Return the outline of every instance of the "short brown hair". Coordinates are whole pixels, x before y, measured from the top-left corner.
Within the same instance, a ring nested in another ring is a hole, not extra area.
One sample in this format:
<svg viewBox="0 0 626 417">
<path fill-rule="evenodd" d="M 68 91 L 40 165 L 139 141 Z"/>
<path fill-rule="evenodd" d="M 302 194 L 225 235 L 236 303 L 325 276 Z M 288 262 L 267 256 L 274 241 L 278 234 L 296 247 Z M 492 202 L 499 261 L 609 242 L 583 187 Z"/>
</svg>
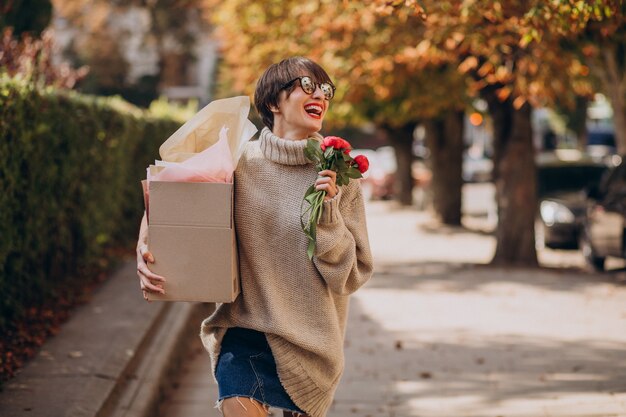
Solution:
<svg viewBox="0 0 626 417">
<path fill-rule="evenodd" d="M 309 75 L 317 83 L 327 82 L 332 84 L 330 78 L 324 69 L 320 65 L 309 59 L 304 57 L 296 56 L 281 61 L 268 67 L 258 80 L 255 91 L 254 102 L 257 111 L 261 117 L 263 122 L 270 130 L 273 129 L 274 119 L 274 115 L 270 108 L 272 106 L 277 107 L 279 95 L 286 84 L 298 77 L 304 75 Z M 287 97 L 298 84 L 294 83 L 287 91 Z"/>
</svg>

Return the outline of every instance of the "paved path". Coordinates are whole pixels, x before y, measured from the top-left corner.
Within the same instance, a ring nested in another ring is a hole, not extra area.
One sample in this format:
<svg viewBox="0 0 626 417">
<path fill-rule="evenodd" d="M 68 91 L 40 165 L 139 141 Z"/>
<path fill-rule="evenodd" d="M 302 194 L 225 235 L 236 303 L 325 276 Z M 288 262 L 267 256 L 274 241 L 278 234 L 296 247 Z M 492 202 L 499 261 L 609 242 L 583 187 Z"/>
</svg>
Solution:
<svg viewBox="0 0 626 417">
<path fill-rule="evenodd" d="M 346 369 L 329 417 L 375 417 L 444 416 L 449 417 L 626 416 L 626 290 L 624 269 L 603 275 L 582 274 L 572 270 L 510 270 L 485 267 L 494 250 L 492 236 L 460 228 L 437 227 L 427 214 L 394 208 L 390 203 L 373 203 L 368 206 L 368 222 L 373 249 L 377 263 L 376 274 L 368 284 L 353 296 L 346 340 Z M 178 388 L 171 393 L 163 408 L 162 417 L 209 417 L 220 415 L 212 407 L 216 397 L 216 388 L 209 375 L 208 360 L 198 343 L 179 377 Z M 469 216 L 463 221 L 471 228 L 489 230 L 490 224 L 478 200 L 467 202 Z M 539 255 L 546 265 L 580 265 L 581 257 L 577 253 L 549 251 Z"/>
</svg>

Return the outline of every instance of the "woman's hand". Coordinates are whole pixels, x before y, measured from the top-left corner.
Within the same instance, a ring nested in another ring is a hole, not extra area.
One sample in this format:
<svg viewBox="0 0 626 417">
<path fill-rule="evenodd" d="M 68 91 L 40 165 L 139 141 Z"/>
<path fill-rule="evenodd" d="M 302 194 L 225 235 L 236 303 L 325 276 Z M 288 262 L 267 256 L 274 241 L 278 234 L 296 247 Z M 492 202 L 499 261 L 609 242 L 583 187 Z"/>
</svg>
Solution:
<svg viewBox="0 0 626 417">
<path fill-rule="evenodd" d="M 148 301 L 147 294 L 150 292 L 154 292 L 164 294 L 163 284 L 165 281 L 164 277 L 152 273 L 149 269 L 146 262 L 154 263 L 154 256 L 149 252 L 147 244 L 148 236 L 148 228 L 146 212 L 145 212 L 141 223 L 137 247 L 137 272 L 140 282 L 140 287 L 142 291 L 144 299 Z"/>
<path fill-rule="evenodd" d="M 154 256 L 150 253 L 146 244 L 140 244 L 137 249 L 137 274 L 140 280 L 140 287 L 143 293 L 144 299 L 148 300 L 147 295 L 150 292 L 165 294 L 165 290 L 163 288 L 163 284 L 165 281 L 164 277 L 157 275 L 150 271 L 147 265 L 147 262 L 154 263 Z"/>
<path fill-rule="evenodd" d="M 322 190 L 327 192 L 324 201 L 328 201 L 336 196 L 338 192 L 338 188 L 336 184 L 336 172 L 329 170 L 324 170 L 319 172 L 319 176 L 315 183 L 315 189 L 318 191 Z"/>
</svg>

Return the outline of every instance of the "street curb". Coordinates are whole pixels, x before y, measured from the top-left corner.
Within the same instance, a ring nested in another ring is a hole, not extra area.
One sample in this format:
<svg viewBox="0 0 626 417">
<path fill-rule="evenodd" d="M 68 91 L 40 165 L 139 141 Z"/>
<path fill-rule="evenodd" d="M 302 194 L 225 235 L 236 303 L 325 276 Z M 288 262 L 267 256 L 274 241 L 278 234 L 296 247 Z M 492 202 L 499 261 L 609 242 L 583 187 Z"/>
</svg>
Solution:
<svg viewBox="0 0 626 417">
<path fill-rule="evenodd" d="M 89 303 L 76 309 L 69 321 L 63 325 L 59 334 L 47 341 L 37 356 L 6 384 L 0 395 L 0 414 L 4 417 L 67 417 L 154 416 L 161 396 L 188 350 L 189 341 L 198 336 L 201 322 L 214 308 L 214 304 L 144 302 L 139 291 L 134 261 L 128 261 L 97 291 Z"/>
<path fill-rule="evenodd" d="M 156 329 L 145 338 L 140 349 L 135 356 L 136 360 L 132 361 L 116 387 L 116 393 L 96 416 L 101 417 L 152 417 L 158 415 L 158 408 L 162 401 L 164 393 L 168 391 L 172 382 L 189 350 L 189 342 L 195 337 L 199 337 L 199 323 L 214 310 L 214 304 L 202 304 L 177 303 L 168 305 L 169 309 L 159 321 Z"/>
</svg>

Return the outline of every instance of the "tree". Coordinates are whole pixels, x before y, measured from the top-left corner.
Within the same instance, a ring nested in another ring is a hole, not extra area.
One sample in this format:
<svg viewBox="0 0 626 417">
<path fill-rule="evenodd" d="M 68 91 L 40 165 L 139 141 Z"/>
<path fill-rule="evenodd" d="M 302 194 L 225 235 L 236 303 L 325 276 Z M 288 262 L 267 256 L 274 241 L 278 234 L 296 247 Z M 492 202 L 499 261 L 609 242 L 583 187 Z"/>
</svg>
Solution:
<svg viewBox="0 0 626 417">
<path fill-rule="evenodd" d="M 34 37 L 27 32 L 23 33 L 19 40 L 14 38 L 12 28 L 6 28 L 3 32 L 0 41 L 0 74 L 7 73 L 10 77 L 19 75 L 37 87 L 52 86 L 63 88 L 72 88 L 88 73 L 88 68 L 84 67 L 73 69 L 66 63 L 54 63 L 52 59 L 54 44 L 52 36 L 48 31 L 44 31 L 40 39 Z"/>
<path fill-rule="evenodd" d="M 120 94 L 133 103 L 144 106 L 148 105 L 158 94 L 159 87 L 184 84 L 186 80 L 186 64 L 194 59 L 194 49 L 204 21 L 200 16 L 200 0 L 135 0 L 124 2 L 111 2 L 104 0 L 52 0 L 58 13 L 70 22 L 77 31 L 73 47 L 73 52 L 79 62 L 92 66 L 92 75 L 80 86 L 84 91 L 102 95 Z M 158 58 L 157 69 L 153 75 L 145 75 L 137 80 L 129 80 L 130 65 L 127 61 L 126 41 L 129 35 L 128 31 L 114 28 L 114 20 L 130 13 L 135 13 L 135 17 L 146 26 L 141 45 L 146 48 L 155 48 Z"/>
<path fill-rule="evenodd" d="M 614 122 L 617 150 L 622 155 L 626 155 L 626 3 L 620 0 L 593 0 L 584 2 L 569 0 L 560 0 L 548 2 L 540 2 L 530 11 L 528 19 L 536 31 L 529 34 L 529 42 L 540 43 L 547 36 L 558 36 L 563 48 L 576 55 L 585 65 L 585 69 L 597 77 L 604 93 L 610 99 L 614 113 Z"/>
<path fill-rule="evenodd" d="M 433 204 L 443 223 L 450 225 L 461 225 L 462 205 L 462 190 L 463 180 L 462 176 L 463 150 L 463 126 L 465 114 L 463 111 L 448 111 L 442 117 L 425 120 L 426 138 L 426 143 L 431 153 L 431 166 L 433 174 L 432 180 Z"/>
<path fill-rule="evenodd" d="M 337 96 L 329 121 L 333 124 L 372 122 L 386 133 L 396 152 L 398 162 L 399 198 L 403 204 L 410 204 L 413 181 L 411 174 L 413 131 L 418 123 L 443 116 L 447 111 L 460 112 L 467 106 L 463 76 L 437 59 L 433 59 L 430 66 L 418 65 L 411 57 L 415 52 L 413 42 L 423 28 L 421 18 L 407 9 L 394 15 L 385 15 L 356 1 L 333 2 L 325 1 L 249 1 L 235 0 L 227 2 L 206 0 L 208 17 L 215 24 L 223 45 L 222 51 L 224 64 L 219 71 L 223 94 L 242 93 L 251 94 L 256 79 L 267 66 L 291 55 L 305 55 L 321 63 L 333 76 L 338 87 Z M 456 186 L 448 187 L 449 194 L 459 195 L 451 200 L 460 201 L 461 172 L 458 166 Z M 447 205 L 459 215 L 441 216 L 445 219 L 460 218 L 460 206 L 455 204 Z M 462 138 L 462 123 L 454 134 Z M 462 152 L 462 142 L 457 151 Z M 435 175 L 437 179 L 446 177 Z"/>
<path fill-rule="evenodd" d="M 52 5 L 50 0 L 6 0 L 0 7 L 0 30 L 9 27 L 13 28 L 12 33 L 17 36 L 27 33 L 38 38 L 48 25 L 52 16 Z"/>
<path fill-rule="evenodd" d="M 557 96 L 573 101 L 574 92 L 590 88 L 585 79 L 585 67 L 575 55 L 564 52 L 561 43 L 563 38 L 557 31 L 550 29 L 553 24 L 571 19 L 570 9 L 554 9 L 554 14 L 538 17 L 536 10 L 544 4 L 557 2 L 502 0 L 477 1 L 465 0 L 460 2 L 428 0 L 414 1 L 381 1 L 378 8 L 384 13 L 396 13 L 398 9 L 409 8 L 424 16 L 426 31 L 420 43 L 429 43 L 414 59 L 427 61 L 430 54 L 441 57 L 451 63 L 457 63 L 460 71 L 471 76 L 470 92 L 479 95 L 487 101 L 494 126 L 494 173 L 499 219 L 496 235 L 497 247 L 492 263 L 503 264 L 536 265 L 537 260 L 534 242 L 534 222 L 537 209 L 535 177 L 534 152 L 532 141 L 531 106 L 551 104 Z"/>
<path fill-rule="evenodd" d="M 60 63 L 54 62 L 53 56 L 55 46 L 52 33 L 45 29 L 51 20 L 52 12 L 52 6 L 49 0 L 9 0 L 0 5 L 0 74 L 5 73 L 11 76 L 19 75 L 37 86 L 53 86 L 61 88 L 74 88 L 77 82 L 84 78 L 88 72 L 88 67 L 83 67 L 73 70 L 67 62 Z"/>
</svg>

